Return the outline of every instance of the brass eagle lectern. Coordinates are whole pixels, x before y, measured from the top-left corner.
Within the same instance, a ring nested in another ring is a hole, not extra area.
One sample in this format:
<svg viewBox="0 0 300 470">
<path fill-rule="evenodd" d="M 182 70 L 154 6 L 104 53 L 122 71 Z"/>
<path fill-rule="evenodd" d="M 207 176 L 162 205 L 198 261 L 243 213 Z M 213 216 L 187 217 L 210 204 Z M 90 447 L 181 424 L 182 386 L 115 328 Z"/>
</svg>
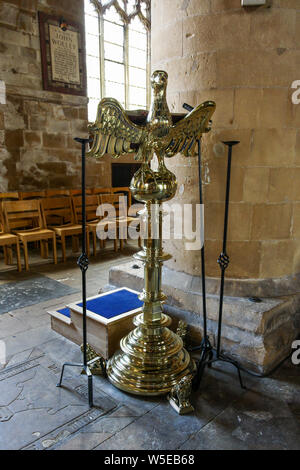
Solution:
<svg viewBox="0 0 300 470">
<path fill-rule="evenodd" d="M 144 395 L 156 395 L 167 394 L 179 383 L 184 383 L 183 379 L 190 375 L 193 368 L 193 363 L 188 353 L 183 347 L 182 339 L 168 328 L 172 320 L 163 313 L 162 305 L 166 298 L 161 289 L 162 263 L 171 257 L 162 250 L 162 203 L 174 197 L 177 187 L 176 176 L 165 167 L 165 157 L 171 157 L 179 153 L 189 156 L 194 155 L 194 148 L 203 133 L 209 131 L 210 119 L 215 109 L 215 103 L 211 101 L 205 102 L 186 115 L 171 115 L 166 101 L 167 73 L 163 71 L 155 71 L 151 76 L 152 98 L 150 110 L 142 119 L 126 112 L 114 98 L 103 98 L 99 104 L 95 123 L 88 128 L 94 138 L 88 155 L 98 158 L 107 153 L 116 158 L 123 154 L 134 153 L 137 160 L 141 161 L 141 165 L 131 181 L 130 189 L 135 199 L 145 203 L 142 217 L 147 223 L 147 235 L 143 242 L 143 249 L 133 256 L 144 263 L 144 288 L 140 298 L 144 303 L 140 313 L 134 319 L 135 329 L 120 341 L 120 351 L 116 352 L 107 364 L 107 375 L 112 384 L 127 392 Z M 150 165 L 155 152 L 158 160 L 158 168 L 155 172 Z M 155 223 L 157 236 L 153 236 L 151 224 Z"/>
</svg>

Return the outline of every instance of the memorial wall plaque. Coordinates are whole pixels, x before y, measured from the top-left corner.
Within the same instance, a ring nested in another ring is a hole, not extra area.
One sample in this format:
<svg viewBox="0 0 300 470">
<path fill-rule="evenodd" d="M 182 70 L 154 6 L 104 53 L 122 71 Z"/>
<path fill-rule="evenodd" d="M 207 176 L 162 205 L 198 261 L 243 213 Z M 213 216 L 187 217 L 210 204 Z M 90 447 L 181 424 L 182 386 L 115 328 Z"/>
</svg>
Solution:
<svg viewBox="0 0 300 470">
<path fill-rule="evenodd" d="M 86 96 L 86 73 L 85 60 L 84 33 L 82 25 L 55 16 L 39 12 L 39 21 L 43 83 L 43 88 L 47 90 L 78 95 Z"/>
</svg>

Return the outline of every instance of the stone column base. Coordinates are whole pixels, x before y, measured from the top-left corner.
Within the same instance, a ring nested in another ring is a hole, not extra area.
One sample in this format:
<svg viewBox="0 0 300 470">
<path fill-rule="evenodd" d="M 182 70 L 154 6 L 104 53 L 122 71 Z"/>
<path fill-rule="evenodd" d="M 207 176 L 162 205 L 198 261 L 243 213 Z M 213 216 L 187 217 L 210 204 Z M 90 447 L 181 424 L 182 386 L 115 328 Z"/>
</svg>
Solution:
<svg viewBox="0 0 300 470">
<path fill-rule="evenodd" d="M 300 293 L 283 297 L 264 297 L 260 303 L 251 302 L 248 297 L 224 296 L 222 340 L 222 350 L 237 359 L 245 366 L 257 372 L 267 372 L 291 352 L 291 344 L 300 332 Z M 202 334 L 202 293 L 192 287 L 201 285 L 199 277 L 186 275 L 166 268 L 163 272 L 163 291 L 168 296 L 164 309 L 174 320 L 172 325 L 175 330 L 178 322 L 181 318 L 190 326 L 190 339 L 192 343 L 199 344 Z M 141 263 L 134 261 L 110 268 L 109 279 L 110 284 L 114 286 L 122 286 L 142 291 L 143 285 L 143 271 Z M 217 320 L 219 300 L 217 293 L 207 293 L 208 330 L 211 342 L 215 344 L 217 329 Z"/>
</svg>

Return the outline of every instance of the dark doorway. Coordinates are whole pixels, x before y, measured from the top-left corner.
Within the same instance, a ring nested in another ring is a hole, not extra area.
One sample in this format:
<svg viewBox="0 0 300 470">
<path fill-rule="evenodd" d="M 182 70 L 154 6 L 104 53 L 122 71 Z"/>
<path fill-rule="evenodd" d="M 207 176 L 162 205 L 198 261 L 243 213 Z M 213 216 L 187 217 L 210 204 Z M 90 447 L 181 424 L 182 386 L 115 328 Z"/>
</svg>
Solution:
<svg viewBox="0 0 300 470">
<path fill-rule="evenodd" d="M 139 163 L 112 163 L 112 187 L 128 187 L 133 176 L 135 172 L 139 169 L 140 165 Z"/>
</svg>

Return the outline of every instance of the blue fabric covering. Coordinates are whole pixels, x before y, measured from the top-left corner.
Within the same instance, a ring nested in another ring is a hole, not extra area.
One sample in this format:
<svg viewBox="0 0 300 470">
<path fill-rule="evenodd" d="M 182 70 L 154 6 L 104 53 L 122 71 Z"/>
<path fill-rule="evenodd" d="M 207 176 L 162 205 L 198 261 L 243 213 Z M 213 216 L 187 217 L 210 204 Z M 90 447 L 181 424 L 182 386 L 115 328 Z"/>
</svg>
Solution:
<svg viewBox="0 0 300 470">
<path fill-rule="evenodd" d="M 64 309 L 57 310 L 57 312 L 65 316 L 70 318 L 70 313 L 69 308 L 62 308 Z"/>
<path fill-rule="evenodd" d="M 138 299 L 138 295 L 126 289 L 122 289 L 122 290 L 115 292 L 110 293 L 104 296 L 99 297 L 87 301 L 87 310 L 88 310 L 107 319 L 112 318 L 124 313 L 138 308 L 144 304 Z M 82 307 L 82 303 L 75 304 Z"/>
</svg>

